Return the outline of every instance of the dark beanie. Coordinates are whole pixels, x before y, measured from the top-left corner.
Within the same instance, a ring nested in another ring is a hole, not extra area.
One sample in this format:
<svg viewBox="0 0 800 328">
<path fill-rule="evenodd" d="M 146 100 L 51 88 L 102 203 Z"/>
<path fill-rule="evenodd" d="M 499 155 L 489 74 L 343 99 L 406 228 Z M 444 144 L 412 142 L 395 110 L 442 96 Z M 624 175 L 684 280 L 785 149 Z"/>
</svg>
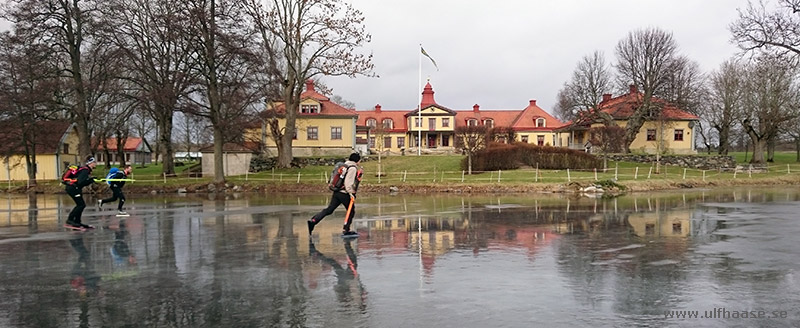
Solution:
<svg viewBox="0 0 800 328">
<path fill-rule="evenodd" d="M 357 153 L 353 153 L 349 156 L 349 160 L 355 162 L 359 162 L 361 158 L 361 156 Z"/>
</svg>

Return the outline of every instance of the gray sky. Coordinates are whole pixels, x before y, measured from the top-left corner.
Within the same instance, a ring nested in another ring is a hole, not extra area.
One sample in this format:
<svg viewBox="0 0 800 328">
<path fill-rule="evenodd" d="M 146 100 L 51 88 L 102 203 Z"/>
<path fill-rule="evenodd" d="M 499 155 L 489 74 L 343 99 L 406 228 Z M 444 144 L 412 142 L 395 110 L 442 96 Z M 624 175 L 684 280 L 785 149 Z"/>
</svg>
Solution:
<svg viewBox="0 0 800 328">
<path fill-rule="evenodd" d="M 475 103 L 486 109 L 521 109 L 526 107 L 529 99 L 536 99 L 539 106 L 552 113 L 558 91 L 569 78 L 580 59 L 596 50 L 604 52 L 607 63 L 613 63 L 615 45 L 631 31 L 653 26 L 672 32 L 681 53 L 698 62 L 704 73 L 714 70 L 725 60 L 737 53 L 737 48 L 730 41 L 728 26 L 737 16 L 737 8 L 745 8 L 748 0 L 593 0 L 497 0 L 493 1 L 437 0 L 406 0 L 400 1 L 347 0 L 364 13 L 366 28 L 373 40 L 363 50 L 374 54 L 375 71 L 381 78 L 323 77 L 324 83 L 333 88 L 334 93 L 356 104 L 357 109 L 369 109 L 379 102 L 383 109 L 410 109 L 415 107 L 418 97 L 419 43 L 436 61 L 440 70 L 436 70 L 427 58 L 422 59 L 422 86 L 429 76 L 434 89 L 436 102 L 452 109 L 471 109 Z"/>
</svg>

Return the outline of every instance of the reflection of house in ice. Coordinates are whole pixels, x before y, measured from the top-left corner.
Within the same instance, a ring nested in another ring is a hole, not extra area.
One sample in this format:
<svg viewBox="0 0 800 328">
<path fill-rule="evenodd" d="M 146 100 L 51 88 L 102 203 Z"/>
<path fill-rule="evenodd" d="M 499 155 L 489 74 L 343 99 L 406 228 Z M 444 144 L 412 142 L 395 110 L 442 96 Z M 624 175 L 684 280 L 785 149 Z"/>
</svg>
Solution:
<svg viewBox="0 0 800 328">
<path fill-rule="evenodd" d="M 474 255 L 488 249 L 506 249 L 525 250 L 531 259 L 539 248 L 548 244 L 559 236 L 552 232 L 550 225 L 514 224 L 506 220 L 486 220 L 482 212 L 474 212 L 471 219 L 461 218 L 426 217 L 382 219 L 363 221 L 356 221 L 360 232 L 367 232 L 370 243 L 360 244 L 361 248 L 374 250 L 376 254 L 413 252 L 419 254 L 421 266 L 426 276 L 432 276 L 435 262 L 438 257 L 446 255 L 455 249 L 471 249 Z"/>
<path fill-rule="evenodd" d="M 687 210 L 676 210 L 672 211 L 637 212 L 628 214 L 628 222 L 636 235 L 642 237 L 649 236 L 670 237 L 674 236 L 681 237 L 685 237 L 689 235 L 691 226 L 690 219 L 693 211 Z"/>
</svg>

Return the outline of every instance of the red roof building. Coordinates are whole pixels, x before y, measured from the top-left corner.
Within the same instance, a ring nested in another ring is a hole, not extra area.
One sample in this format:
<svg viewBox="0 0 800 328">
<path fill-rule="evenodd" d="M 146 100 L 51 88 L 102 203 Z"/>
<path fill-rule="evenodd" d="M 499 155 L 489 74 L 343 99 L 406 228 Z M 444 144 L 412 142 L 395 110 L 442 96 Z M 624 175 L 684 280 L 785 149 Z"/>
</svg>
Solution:
<svg viewBox="0 0 800 328">
<path fill-rule="evenodd" d="M 657 97 L 652 97 L 651 101 L 660 111 L 657 117 L 648 118 L 629 147 L 633 151 L 639 151 L 647 153 L 661 152 L 665 153 L 686 154 L 696 153 L 694 138 L 694 128 L 699 117 L 679 108 L 674 104 Z M 599 107 L 600 111 L 609 114 L 619 126 L 623 127 L 627 125 L 627 121 L 642 104 L 644 96 L 635 85 L 630 85 L 628 93 L 615 97 L 610 94 L 604 94 Z M 587 129 L 604 125 L 599 119 L 587 116 L 574 122 L 569 122 L 557 130 L 561 136 L 557 145 L 567 146 L 578 149 L 588 149 L 592 147 Z"/>
<path fill-rule="evenodd" d="M 372 110 L 358 111 L 358 125 L 373 128 L 368 135 L 358 135 L 359 138 L 369 140 L 369 149 L 381 151 L 395 151 L 416 150 L 419 144 L 417 140 L 421 134 L 423 141 L 422 150 L 431 151 L 435 150 L 454 151 L 456 138 L 455 129 L 462 126 L 473 125 L 484 125 L 490 127 L 509 127 L 516 133 L 516 141 L 553 145 L 556 137 L 554 130 L 564 124 L 535 104 L 537 100 L 529 100 L 527 106 L 517 109 L 481 109 L 477 103 L 470 109 L 453 109 L 435 102 L 433 86 L 428 82 L 423 89 L 420 110 L 385 110 L 378 104 Z"/>
<path fill-rule="evenodd" d="M 127 164 L 132 164 L 136 163 L 141 164 L 148 164 L 152 162 L 150 149 L 146 145 L 143 139 L 138 137 L 129 137 L 124 139 L 124 142 L 122 146 L 122 152 L 125 157 L 124 162 Z M 106 162 L 106 158 L 110 164 L 118 164 L 122 163 L 119 152 L 119 147 L 117 138 L 107 138 L 104 146 L 101 142 L 98 146 L 96 158 L 101 163 Z"/>
</svg>

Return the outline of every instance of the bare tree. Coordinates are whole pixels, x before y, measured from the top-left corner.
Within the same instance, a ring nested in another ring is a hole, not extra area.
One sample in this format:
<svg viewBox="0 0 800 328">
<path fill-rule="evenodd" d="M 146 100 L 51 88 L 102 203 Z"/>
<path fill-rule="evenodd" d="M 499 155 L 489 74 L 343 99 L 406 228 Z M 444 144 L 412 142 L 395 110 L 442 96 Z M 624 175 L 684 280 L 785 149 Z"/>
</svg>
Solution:
<svg viewBox="0 0 800 328">
<path fill-rule="evenodd" d="M 130 119 L 132 133 L 137 136 L 140 137 L 150 153 L 155 151 L 148 140 L 152 140 L 155 129 L 155 123 L 149 111 L 145 110 L 142 106 L 134 110 Z M 144 167 L 145 161 L 144 157 L 142 157 L 142 162 L 139 164 Z"/>
<path fill-rule="evenodd" d="M 701 71 L 698 63 L 684 56 L 677 56 L 671 63 L 667 73 L 666 80 L 662 89 L 657 95 L 663 99 L 675 105 L 680 109 L 696 115 L 700 113 L 701 107 L 707 100 L 705 99 L 707 92 L 705 89 L 705 76 Z"/>
<path fill-rule="evenodd" d="M 612 153 L 620 153 L 625 148 L 623 143 L 625 130 L 617 125 L 604 125 L 606 126 L 601 126 L 590 128 L 588 132 L 590 137 L 590 141 L 593 147 L 599 148 L 602 154 L 604 164 L 604 168 L 607 168 L 607 154 Z"/>
<path fill-rule="evenodd" d="M 455 128 L 456 142 L 456 147 L 464 151 L 468 158 L 468 174 L 472 175 L 472 158 L 475 153 L 485 147 L 487 143 L 488 127 L 484 125 L 476 125 L 472 126 L 469 125 L 465 126 L 459 126 Z"/>
<path fill-rule="evenodd" d="M 738 10 L 738 19 L 728 27 L 732 33 L 732 40 L 745 52 L 750 52 L 756 50 L 762 50 L 773 54 L 780 58 L 790 59 L 793 64 L 797 64 L 800 53 L 800 7 L 800 1 L 794 0 L 777 0 L 777 6 L 770 11 L 764 1 L 759 0 L 758 3 L 748 2 L 747 8 Z"/>
<path fill-rule="evenodd" d="M 239 119 L 253 111 L 255 103 L 260 100 L 261 90 L 258 85 L 260 70 L 263 65 L 260 61 L 261 57 L 255 54 L 254 36 L 249 21 L 241 19 L 245 16 L 240 1 L 226 0 L 192 0 L 184 2 L 192 23 L 190 29 L 196 62 L 195 67 L 199 77 L 195 97 L 190 97 L 194 104 L 187 111 L 194 115 L 205 117 L 211 122 L 214 138 L 214 162 L 215 182 L 225 182 L 223 162 L 223 145 L 228 141 L 226 131 L 237 129 Z"/>
<path fill-rule="evenodd" d="M 661 106 L 652 99 L 661 91 L 667 82 L 676 57 L 677 45 L 673 38 L 671 33 L 655 28 L 649 28 L 632 32 L 618 43 L 615 49 L 617 60 L 616 68 L 618 73 L 618 82 L 622 85 L 634 84 L 642 93 L 641 100 L 628 120 L 626 125 L 625 144 L 625 151 L 630 152 L 630 146 L 644 123 L 649 117 L 660 117 Z"/>
<path fill-rule="evenodd" d="M 54 96 L 58 87 L 58 72 L 51 58 L 52 52 L 49 47 L 37 40 L 34 35 L 20 35 L 16 33 L 6 32 L 0 35 L 0 119 L 6 125 L 3 132 L 9 137 L 2 148 L 8 150 L 6 157 L 21 149 L 24 156 L 29 185 L 36 185 L 36 160 L 37 147 L 44 135 L 58 131 L 42 131 L 40 125 L 36 124 L 39 120 L 50 118 L 55 111 L 55 101 Z"/>
<path fill-rule="evenodd" d="M 577 111 L 578 106 L 573 102 L 572 97 L 570 97 L 568 88 L 566 83 L 559 91 L 557 95 L 557 101 L 554 107 L 554 116 L 563 122 L 568 122 L 576 120 L 578 109 Z"/>
<path fill-rule="evenodd" d="M 194 50 L 190 46 L 190 33 L 187 27 L 189 15 L 180 2 L 165 0 L 115 0 L 104 2 L 103 10 L 105 22 L 103 32 L 121 51 L 128 73 L 124 77 L 131 85 L 130 95 L 154 119 L 158 129 L 157 143 L 163 160 L 162 174 L 175 174 L 172 142 L 174 113 L 186 103 L 189 91 L 194 82 Z"/>
<path fill-rule="evenodd" d="M 719 141 L 718 153 L 722 155 L 727 155 L 731 147 L 730 142 L 731 132 L 741 120 L 743 112 L 743 89 L 746 77 L 745 66 L 733 60 L 729 60 L 720 65 L 718 70 L 712 72 L 708 81 L 708 101 L 701 116 L 708 121 L 709 125 L 715 129 L 718 135 Z"/>
<path fill-rule="evenodd" d="M 206 131 L 210 124 L 205 118 L 192 115 L 188 113 L 181 113 L 177 121 L 175 127 L 178 133 L 180 142 L 187 153 L 190 154 L 193 150 L 198 151 L 201 145 L 212 141 Z"/>
<path fill-rule="evenodd" d="M 63 99 L 75 124 L 79 140 L 78 150 L 80 157 L 91 155 L 91 140 L 92 132 L 91 127 L 94 113 L 88 88 L 101 86 L 104 82 L 93 80 L 97 77 L 83 65 L 90 59 L 84 51 L 95 43 L 93 22 L 96 15 L 97 2 L 93 0 L 10 0 L 4 17 L 13 23 L 16 29 L 30 31 L 25 33 L 41 35 L 46 42 L 54 47 L 63 58 L 59 62 L 64 64 L 62 68 L 63 77 L 68 81 L 69 91 Z"/>
<path fill-rule="evenodd" d="M 596 51 L 591 55 L 584 56 L 578 64 L 573 72 L 571 80 L 564 85 L 563 94 L 565 98 L 565 103 L 573 105 L 573 112 L 577 112 L 577 117 L 587 122 L 592 121 L 600 121 L 607 125 L 617 125 L 609 114 L 605 113 L 600 110 L 600 104 L 603 100 L 604 95 L 610 93 L 611 87 L 611 76 L 602 52 Z"/>
<path fill-rule="evenodd" d="M 745 88 L 743 103 L 745 108 L 742 125 L 746 133 L 750 138 L 753 144 L 753 156 L 750 162 L 754 164 L 765 164 L 764 152 L 770 139 L 777 136 L 783 125 L 797 116 L 798 85 L 796 79 L 796 70 L 792 68 L 783 60 L 770 56 L 760 56 L 748 71 Z"/>
<path fill-rule="evenodd" d="M 246 0 L 248 11 L 262 34 L 262 39 L 272 42 L 275 51 L 269 66 L 278 69 L 282 77 L 281 98 L 285 111 L 285 127 L 276 129 L 277 123 L 271 123 L 271 130 L 278 152 L 278 167 L 289 167 L 292 160 L 292 145 L 301 94 L 306 81 L 319 75 L 332 76 L 341 76 L 370 75 L 372 70 L 371 55 L 365 55 L 355 52 L 359 47 L 371 41 L 371 36 L 365 31 L 363 14 L 343 0 L 314 0 L 304 1 L 282 0 L 271 0 L 265 8 L 259 0 Z M 280 115 L 271 115 L 270 119 L 276 121 Z"/>
</svg>

